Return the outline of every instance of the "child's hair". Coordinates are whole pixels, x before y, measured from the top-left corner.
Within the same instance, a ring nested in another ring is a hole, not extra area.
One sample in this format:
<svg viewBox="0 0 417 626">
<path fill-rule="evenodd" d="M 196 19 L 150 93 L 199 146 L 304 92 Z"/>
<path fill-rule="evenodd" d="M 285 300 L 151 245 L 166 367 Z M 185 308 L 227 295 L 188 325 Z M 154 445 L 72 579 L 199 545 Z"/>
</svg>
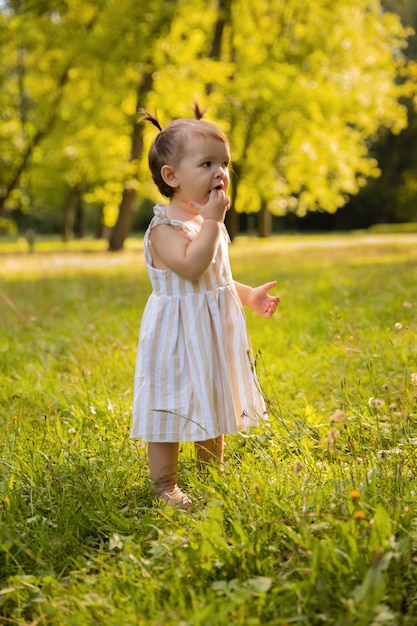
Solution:
<svg viewBox="0 0 417 626">
<path fill-rule="evenodd" d="M 162 128 L 156 116 L 151 115 L 146 109 L 140 109 L 142 116 L 140 121 L 148 121 L 158 128 L 159 133 L 152 144 L 149 153 L 149 165 L 152 177 L 161 194 L 167 198 L 171 199 L 175 191 L 175 189 L 167 184 L 161 176 L 161 169 L 163 165 L 177 165 L 183 156 L 184 152 L 186 138 L 192 133 L 199 135 L 204 138 L 209 137 L 220 141 L 228 145 L 228 140 L 225 134 L 215 125 L 206 121 L 201 121 L 204 113 L 199 107 L 197 103 L 194 103 L 194 111 L 195 119 L 182 118 L 172 121 L 164 128 Z"/>
</svg>

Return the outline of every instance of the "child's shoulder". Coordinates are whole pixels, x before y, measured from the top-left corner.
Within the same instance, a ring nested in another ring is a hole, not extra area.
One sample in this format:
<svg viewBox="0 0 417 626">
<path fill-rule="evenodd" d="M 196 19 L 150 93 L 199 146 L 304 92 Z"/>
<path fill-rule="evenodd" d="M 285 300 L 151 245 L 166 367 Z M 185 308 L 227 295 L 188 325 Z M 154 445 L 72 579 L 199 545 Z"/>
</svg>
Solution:
<svg viewBox="0 0 417 626">
<path fill-rule="evenodd" d="M 173 237 L 172 227 L 181 236 L 191 240 L 198 234 L 198 230 L 194 229 L 186 220 L 185 222 L 168 216 L 166 211 L 167 207 L 163 205 L 157 205 L 154 209 L 154 216 L 149 225 L 148 230 L 149 236 L 152 231 L 153 233 L 152 237 L 155 241 L 155 237 L 163 242 L 168 241 Z"/>
<path fill-rule="evenodd" d="M 154 216 L 148 228 L 151 230 L 157 226 L 167 225 L 173 227 L 192 239 L 198 234 L 201 227 L 201 224 L 199 220 L 194 218 L 188 219 L 183 219 L 176 215 L 169 215 L 167 209 L 169 208 L 165 205 L 159 204 L 154 206 Z"/>
</svg>

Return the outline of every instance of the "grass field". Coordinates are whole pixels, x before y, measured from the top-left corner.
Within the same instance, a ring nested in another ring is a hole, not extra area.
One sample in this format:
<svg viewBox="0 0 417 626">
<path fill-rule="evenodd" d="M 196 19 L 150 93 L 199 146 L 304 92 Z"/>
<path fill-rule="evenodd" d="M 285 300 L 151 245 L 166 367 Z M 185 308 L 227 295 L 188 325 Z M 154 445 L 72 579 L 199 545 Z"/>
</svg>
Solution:
<svg viewBox="0 0 417 626">
<path fill-rule="evenodd" d="M 267 321 L 247 311 L 248 326 L 269 411 L 269 420 L 258 428 L 227 438 L 224 474 L 213 468 L 198 472 L 191 445 L 181 447 L 180 481 L 197 503 L 190 515 L 175 511 L 152 499 L 144 444 L 129 439 L 132 384 L 140 315 L 150 291 L 139 239 L 120 254 L 46 246 L 31 254 L 0 247 L 0 624 L 142 626 L 306 625 L 367 626 L 417 624 L 417 234 L 309 237 L 237 238 L 230 250 L 235 279 L 255 285 L 276 278 L 282 301 L 277 316 Z"/>
</svg>

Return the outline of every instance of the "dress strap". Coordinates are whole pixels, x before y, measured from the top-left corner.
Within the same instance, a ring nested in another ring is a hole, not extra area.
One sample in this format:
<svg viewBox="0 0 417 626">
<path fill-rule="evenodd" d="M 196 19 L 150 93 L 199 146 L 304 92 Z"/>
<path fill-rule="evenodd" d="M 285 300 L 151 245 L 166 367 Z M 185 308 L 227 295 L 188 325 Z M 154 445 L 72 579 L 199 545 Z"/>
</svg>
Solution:
<svg viewBox="0 0 417 626">
<path fill-rule="evenodd" d="M 159 204 L 154 207 L 154 216 L 149 225 L 148 232 L 150 232 L 156 226 L 164 224 L 168 224 L 172 226 L 184 234 L 184 236 L 191 240 L 194 239 L 195 235 L 197 234 L 195 230 L 189 226 L 184 222 L 170 218 L 166 212 L 167 208 L 166 205 Z"/>
<path fill-rule="evenodd" d="M 196 231 L 182 221 L 171 219 L 166 213 L 167 208 L 166 205 L 158 204 L 153 207 L 154 215 L 149 225 L 144 237 L 144 247 L 145 257 L 148 264 L 152 266 L 152 260 L 149 248 L 149 237 L 153 228 L 163 224 L 169 224 L 181 232 L 188 240 L 193 240 L 196 234 Z"/>
</svg>

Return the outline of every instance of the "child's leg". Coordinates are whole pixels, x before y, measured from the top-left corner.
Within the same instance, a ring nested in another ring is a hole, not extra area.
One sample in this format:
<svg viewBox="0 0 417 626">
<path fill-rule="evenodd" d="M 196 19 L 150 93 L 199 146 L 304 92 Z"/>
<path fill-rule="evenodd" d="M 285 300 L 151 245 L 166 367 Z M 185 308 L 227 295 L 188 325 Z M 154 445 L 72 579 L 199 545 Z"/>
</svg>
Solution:
<svg viewBox="0 0 417 626">
<path fill-rule="evenodd" d="M 220 435 L 219 437 L 212 439 L 204 441 L 200 441 L 195 443 L 195 447 L 198 460 L 203 463 L 206 463 L 216 459 L 221 467 L 223 462 L 224 440 L 224 436 Z"/>
<path fill-rule="evenodd" d="M 170 443 L 148 442 L 148 455 L 151 478 L 154 484 L 154 494 L 159 495 L 163 492 L 172 490 L 177 482 L 178 451 L 179 447 L 179 443 Z"/>
<path fill-rule="evenodd" d="M 179 443 L 170 443 L 148 442 L 148 454 L 151 477 L 154 483 L 153 488 L 154 494 L 166 501 L 168 505 L 179 508 L 183 510 L 188 510 L 192 503 L 189 497 L 180 490 L 177 484 L 177 472 Z"/>
</svg>

